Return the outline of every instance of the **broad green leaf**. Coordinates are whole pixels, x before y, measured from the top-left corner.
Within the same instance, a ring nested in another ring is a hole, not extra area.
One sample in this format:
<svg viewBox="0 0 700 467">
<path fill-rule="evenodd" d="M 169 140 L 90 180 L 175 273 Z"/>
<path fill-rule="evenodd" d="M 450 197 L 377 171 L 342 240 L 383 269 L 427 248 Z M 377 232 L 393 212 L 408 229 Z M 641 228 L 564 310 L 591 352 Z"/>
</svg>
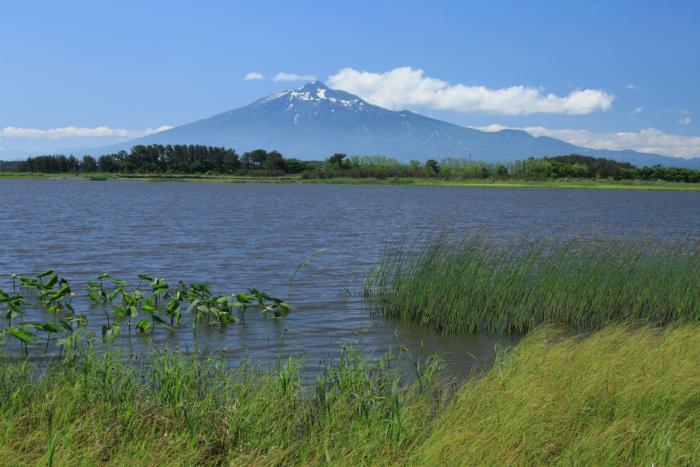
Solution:
<svg viewBox="0 0 700 467">
<path fill-rule="evenodd" d="M 103 324 L 102 330 L 102 334 L 104 342 L 110 343 L 118 336 L 119 336 L 121 332 L 121 328 L 117 323 L 113 323 L 109 326 Z"/>
<path fill-rule="evenodd" d="M 41 329 L 43 331 L 51 333 L 58 333 L 61 329 L 59 326 L 52 322 L 44 322 L 46 323 L 41 323 L 37 325 L 36 324 L 37 329 Z"/>
<path fill-rule="evenodd" d="M 35 335 L 21 328 L 7 327 L 6 332 L 23 342 L 27 344 L 34 344 L 38 341 Z"/>
<path fill-rule="evenodd" d="M 153 315 L 153 319 L 160 324 L 169 329 L 172 329 L 172 326 L 167 322 L 161 318 L 157 315 Z M 180 321 L 178 320 L 176 320 L 176 323 Z"/>
<path fill-rule="evenodd" d="M 63 328 L 67 331 L 71 333 L 74 331 L 72 327 L 68 321 L 62 319 L 59 322 Z"/>
<path fill-rule="evenodd" d="M 68 316 L 66 319 L 67 321 L 72 322 L 76 322 L 80 328 L 87 326 L 88 322 L 88 320 L 86 316 L 82 314 L 76 314 L 78 315 Z"/>
<path fill-rule="evenodd" d="M 91 291 L 88 295 L 88 296 L 93 302 L 97 304 L 101 302 L 102 300 L 102 296 L 96 291 Z"/>
<path fill-rule="evenodd" d="M 52 274 L 49 278 L 47 282 L 46 281 L 46 286 L 50 288 L 54 286 L 58 281 L 59 278 L 58 277 L 56 274 Z"/>
<path fill-rule="evenodd" d="M 117 317 L 120 318 L 124 318 L 127 316 L 127 312 L 125 308 L 121 306 L 114 306 L 113 305 L 112 310 Z"/>
</svg>

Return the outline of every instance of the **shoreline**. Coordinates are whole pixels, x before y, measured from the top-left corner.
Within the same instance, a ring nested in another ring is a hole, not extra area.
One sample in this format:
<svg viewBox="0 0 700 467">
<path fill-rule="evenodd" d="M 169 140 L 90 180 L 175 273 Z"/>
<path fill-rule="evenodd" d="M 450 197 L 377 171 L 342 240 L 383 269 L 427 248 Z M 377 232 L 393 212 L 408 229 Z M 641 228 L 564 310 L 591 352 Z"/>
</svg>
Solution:
<svg viewBox="0 0 700 467">
<path fill-rule="evenodd" d="M 70 174 L 26 173 L 6 173 L 0 173 L 0 180 L 64 180 L 109 181 L 136 180 L 147 182 L 245 183 L 264 184 L 313 184 L 336 185 L 391 185 L 433 187 L 498 188 L 576 189 L 593 190 L 620 190 L 700 192 L 700 184 L 659 181 L 617 181 L 609 179 L 589 179 L 579 180 L 561 179 L 533 181 L 523 180 L 469 179 L 455 180 L 411 178 L 393 178 L 389 179 L 340 177 L 323 179 L 306 179 L 296 176 L 266 176 L 262 177 L 240 176 L 223 176 L 184 174 L 135 174 L 131 175 L 104 173 L 74 175 Z"/>
</svg>

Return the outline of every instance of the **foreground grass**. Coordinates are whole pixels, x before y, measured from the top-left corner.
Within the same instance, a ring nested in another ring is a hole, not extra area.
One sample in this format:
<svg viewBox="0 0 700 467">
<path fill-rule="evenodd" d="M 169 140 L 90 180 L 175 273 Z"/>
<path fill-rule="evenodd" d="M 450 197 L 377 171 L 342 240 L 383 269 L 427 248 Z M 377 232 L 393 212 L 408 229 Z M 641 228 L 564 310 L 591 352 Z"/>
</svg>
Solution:
<svg viewBox="0 0 700 467">
<path fill-rule="evenodd" d="M 138 363 L 90 353 L 77 361 L 52 365 L 47 371 L 4 361 L 0 375 L 0 459 L 11 465 L 98 465 L 287 464 L 396 465 L 551 464 L 697 464 L 700 460 L 700 326 L 685 325 L 665 330 L 612 327 L 587 338 L 562 338 L 558 333 L 544 329 L 528 336 L 515 350 L 501 355 L 490 372 L 461 386 L 454 397 L 445 397 L 433 365 L 426 368 L 412 384 L 404 385 L 385 361 L 372 365 L 348 352 L 337 367 L 320 372 L 316 384 L 302 390 L 298 366 L 293 362 L 267 372 L 248 367 L 227 371 L 217 361 L 167 355 Z"/>
<path fill-rule="evenodd" d="M 700 326 L 687 325 L 664 331 L 645 329 L 634 331 L 619 326 L 601 331 L 586 339 L 569 338 L 552 346 L 550 334 L 539 332 L 532 335 L 481 379 L 468 383 L 434 424 L 432 433 L 411 458 L 411 463 L 459 465 L 532 465 L 543 464 L 576 465 L 697 465 L 700 461 L 700 371 L 697 366 L 700 356 Z"/>
<path fill-rule="evenodd" d="M 177 355 L 165 355 L 141 362 L 89 353 L 75 362 L 51 365 L 46 372 L 26 365 L 4 362 L 0 379 L 0 458 L 13 464 L 96 465 L 148 465 L 326 463 L 367 464 L 376 462 L 392 463 L 414 448 L 416 442 L 424 437 L 443 399 L 436 377 L 436 366 L 432 365 L 421 371 L 416 383 L 405 385 L 388 359 L 371 364 L 349 351 L 343 355 L 338 366 L 321 370 L 313 387 L 302 389 L 299 362 L 292 361 L 268 371 L 248 366 L 228 370 L 217 360 L 202 361 Z"/>
<path fill-rule="evenodd" d="M 177 174 L 124 174 L 106 173 L 84 174 L 51 174 L 5 172 L 0 174 L 0 179 L 52 179 L 95 180 L 93 181 L 128 179 L 139 180 L 150 182 L 165 182 L 169 181 L 182 182 L 237 183 L 295 184 L 381 185 L 439 186 L 462 187 L 523 188 L 558 189 L 615 190 L 680 191 L 700 191 L 700 184 L 692 183 L 657 181 L 598 179 L 576 179 L 536 180 L 464 179 L 414 178 L 358 178 L 342 177 L 305 179 L 298 175 L 270 176 L 240 176 Z"/>
<path fill-rule="evenodd" d="M 671 247 L 629 242 L 580 243 L 574 242 L 526 241 L 501 245 L 477 238 L 454 243 L 442 235 L 419 249 L 402 247 L 398 252 L 386 252 L 375 272 L 366 281 L 365 292 L 371 299 L 372 309 L 386 317 L 431 326 L 444 333 L 473 332 L 524 333 L 543 323 L 554 323 L 577 329 L 597 329 L 614 322 L 633 321 L 656 324 L 700 321 L 700 245 L 692 244 Z"/>
</svg>

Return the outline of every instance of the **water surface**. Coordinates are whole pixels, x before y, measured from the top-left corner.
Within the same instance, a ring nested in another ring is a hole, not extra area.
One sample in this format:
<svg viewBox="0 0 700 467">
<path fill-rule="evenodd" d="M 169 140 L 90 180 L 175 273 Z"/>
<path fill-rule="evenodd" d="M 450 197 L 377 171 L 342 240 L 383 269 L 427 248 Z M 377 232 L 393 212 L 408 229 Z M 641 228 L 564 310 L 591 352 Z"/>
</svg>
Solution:
<svg viewBox="0 0 700 467">
<path fill-rule="evenodd" d="M 0 227 L 0 273 L 31 275 L 52 267 L 81 291 L 88 280 L 105 271 L 130 281 L 143 272 L 172 281 L 208 281 L 216 293 L 228 293 L 256 287 L 287 299 L 296 309 L 282 321 L 267 319 L 249 311 L 246 321 L 229 327 L 226 331 L 208 328 L 201 343 L 209 350 L 234 358 L 246 355 L 258 361 L 273 361 L 281 355 L 291 354 L 305 356 L 311 364 L 336 357 L 341 344 L 358 344 L 364 352 L 381 353 L 404 344 L 413 354 L 438 352 L 457 369 L 492 359 L 495 343 L 507 343 L 509 339 L 480 336 L 439 336 L 427 329 L 419 329 L 371 316 L 363 305 L 359 295 L 365 275 L 385 250 L 404 238 L 448 229 L 463 235 L 482 235 L 507 241 L 509 237 L 624 237 L 633 242 L 645 238 L 672 240 L 700 237 L 700 193 L 489 188 L 384 186 L 286 185 L 120 181 L 95 182 L 75 180 L 1 180 L 0 199 L 4 215 Z M 187 349 L 192 345 L 191 334 L 185 330 L 172 335 L 163 330 L 157 333 L 154 340 Z M 309 255 L 313 256 L 289 284 L 293 272 Z M 90 319 L 97 330 L 105 319 L 98 313 Z M 144 348 L 142 340 L 132 338 L 131 347 Z M 77 297 L 78 310 L 87 307 L 87 301 Z M 48 318 L 36 313 L 26 319 Z M 7 278 L 1 287 L 8 288 Z"/>
</svg>

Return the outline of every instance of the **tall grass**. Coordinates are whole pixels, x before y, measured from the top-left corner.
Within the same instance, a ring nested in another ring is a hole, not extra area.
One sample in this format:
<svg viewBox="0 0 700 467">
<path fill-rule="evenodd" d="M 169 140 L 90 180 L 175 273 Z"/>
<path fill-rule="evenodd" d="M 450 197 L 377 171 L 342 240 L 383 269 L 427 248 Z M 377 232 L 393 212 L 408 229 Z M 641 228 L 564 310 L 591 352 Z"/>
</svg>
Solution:
<svg viewBox="0 0 700 467">
<path fill-rule="evenodd" d="M 427 440 L 411 458 L 410 464 L 450 465 L 699 465 L 700 458 L 700 326 L 684 325 L 662 331 L 650 328 L 634 330 L 616 326 L 602 330 L 587 339 L 569 338 L 554 344 L 551 332 L 537 331 L 529 336 L 511 353 L 502 358 L 485 377 L 468 383 L 448 409 L 433 424 L 434 429 Z"/>
<path fill-rule="evenodd" d="M 336 463 L 351 464 L 392 463 L 425 437 L 431 421 L 439 411 L 443 392 L 437 384 L 437 363 L 423 367 L 414 384 L 403 382 L 393 359 L 387 358 L 372 364 L 351 351 L 344 352 L 338 364 L 321 369 L 314 385 L 302 387 L 299 361 L 290 360 L 266 371 L 249 364 L 227 369 L 219 360 L 202 360 L 177 354 L 164 354 L 143 360 L 119 358 L 112 354 L 99 355 L 92 351 L 72 361 L 53 364 L 46 369 L 10 361 L 0 363 L 0 464 L 49 465 L 146 465 Z"/>
<path fill-rule="evenodd" d="M 614 322 L 627 321 L 658 324 L 700 321 L 700 246 L 694 243 L 672 246 L 615 241 L 588 243 L 576 242 L 526 241 L 504 244 L 474 238 L 455 243 L 442 234 L 421 248 L 404 247 L 386 253 L 365 284 L 365 294 L 369 297 L 373 310 L 387 317 L 432 326 L 445 333 L 472 332 L 495 332 L 524 333 L 543 323 L 556 323 L 578 329 L 597 329 Z"/>
<path fill-rule="evenodd" d="M 17 361 L 0 361 L 0 458 L 3 464 L 20 465 L 296 465 L 300 464 L 365 465 L 514 465 L 552 464 L 605 465 L 697 465 L 700 461 L 700 326 L 687 324 L 664 329 L 614 326 L 587 337 L 563 338 L 561 333 L 546 328 L 530 334 L 515 349 L 500 355 L 492 369 L 480 377 L 464 382 L 456 393 L 444 391 L 434 365 L 428 366 L 412 384 L 402 383 L 391 360 L 370 363 L 351 352 L 343 354 L 338 365 L 320 370 L 316 383 L 304 389 L 300 381 L 299 362 L 292 360 L 266 371 L 249 365 L 226 369 L 219 360 L 200 360 L 181 355 L 160 355 L 142 361 L 89 352 L 75 360 L 56 363 L 44 369 Z"/>
</svg>

